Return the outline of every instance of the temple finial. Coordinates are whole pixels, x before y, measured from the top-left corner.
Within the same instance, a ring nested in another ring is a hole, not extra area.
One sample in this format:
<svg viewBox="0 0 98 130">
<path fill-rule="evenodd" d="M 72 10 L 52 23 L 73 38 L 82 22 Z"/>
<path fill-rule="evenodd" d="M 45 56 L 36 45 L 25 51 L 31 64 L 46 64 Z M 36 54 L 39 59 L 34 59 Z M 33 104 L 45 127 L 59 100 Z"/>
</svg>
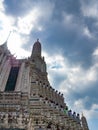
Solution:
<svg viewBox="0 0 98 130">
<path fill-rule="evenodd" d="M 82 111 L 82 113 L 82 118 L 84 115 Z"/>
<path fill-rule="evenodd" d="M 41 42 L 40 44 L 39 39 L 36 39 L 38 40 L 34 43 L 31 56 L 37 56 L 41 57 Z"/>
<path fill-rule="evenodd" d="M 10 31 L 7 38 L 3 44 L 0 46 L 5 49 L 4 50 L 8 49 L 7 48 L 7 42 L 9 38 L 12 31 Z"/>
<path fill-rule="evenodd" d="M 13 31 L 10 31 L 7 38 L 5 42 L 7 42 L 12 32 Z"/>
<path fill-rule="evenodd" d="M 39 38 L 37 38 L 37 42 L 39 42 Z"/>
</svg>

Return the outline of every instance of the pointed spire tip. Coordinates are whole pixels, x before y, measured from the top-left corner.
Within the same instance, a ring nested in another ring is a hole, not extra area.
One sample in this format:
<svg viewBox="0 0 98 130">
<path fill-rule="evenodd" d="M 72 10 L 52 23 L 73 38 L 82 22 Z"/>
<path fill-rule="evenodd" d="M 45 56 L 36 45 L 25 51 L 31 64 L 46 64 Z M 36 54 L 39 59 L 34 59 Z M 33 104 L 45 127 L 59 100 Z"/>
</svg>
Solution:
<svg viewBox="0 0 98 130">
<path fill-rule="evenodd" d="M 39 42 L 39 38 L 37 38 L 37 42 Z"/>
</svg>

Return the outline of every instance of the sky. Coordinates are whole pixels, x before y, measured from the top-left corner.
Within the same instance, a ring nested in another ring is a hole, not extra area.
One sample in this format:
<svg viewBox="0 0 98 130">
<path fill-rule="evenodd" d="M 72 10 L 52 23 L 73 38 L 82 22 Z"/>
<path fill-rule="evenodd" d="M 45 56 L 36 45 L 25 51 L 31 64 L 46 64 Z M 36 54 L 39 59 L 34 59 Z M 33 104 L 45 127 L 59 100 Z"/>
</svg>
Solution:
<svg viewBox="0 0 98 130">
<path fill-rule="evenodd" d="M 8 47 L 12 54 L 13 54 L 19 58 L 25 58 L 31 55 L 32 46 L 38 37 L 42 45 L 42 54 L 45 58 L 47 65 L 48 76 L 51 86 L 64 94 L 65 101 L 69 108 L 73 111 L 79 112 L 81 115 L 82 111 L 87 118 L 87 119 L 90 130 L 98 130 L 98 35 L 98 0 L 0 0 L 0 44 L 4 43 L 8 36 L 10 31 L 12 32 L 8 40 Z"/>
</svg>

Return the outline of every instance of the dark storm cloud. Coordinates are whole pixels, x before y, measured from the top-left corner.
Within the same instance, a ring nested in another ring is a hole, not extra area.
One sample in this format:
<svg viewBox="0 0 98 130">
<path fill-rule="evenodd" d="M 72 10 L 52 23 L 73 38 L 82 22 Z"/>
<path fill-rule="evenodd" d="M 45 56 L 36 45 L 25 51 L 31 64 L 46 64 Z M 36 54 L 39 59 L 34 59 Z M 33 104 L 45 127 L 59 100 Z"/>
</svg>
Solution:
<svg viewBox="0 0 98 130">
<path fill-rule="evenodd" d="M 93 28 L 95 24 L 97 21 L 97 20 L 93 18 L 85 17 L 84 20 L 84 22 L 91 32 L 95 29 Z"/>
<path fill-rule="evenodd" d="M 7 13 L 11 14 L 15 16 L 24 14 L 34 6 L 35 6 L 39 3 L 43 3 L 46 1 L 44 0 L 42 1 L 38 0 L 34 1 L 36 0 L 19 0 L 21 1 L 13 0 L 8 1 L 10 0 L 4 0 L 4 3 L 3 1 L 6 10 L 6 14 Z M 55 1 L 49 0 L 47 0 L 47 1 L 55 3 L 56 7 L 55 5 L 55 10 L 56 10 L 54 14 L 56 15 L 57 13 L 57 16 L 60 16 L 60 14 L 62 11 L 66 11 L 66 12 L 70 13 L 74 14 L 73 13 L 78 15 L 80 12 L 81 14 L 80 9 L 80 2 L 81 1 L 77 0 L 75 2 L 72 0 L 65 0 L 67 1 L 59 0 L 61 1 L 57 0 L 53 0 Z M 43 8 L 45 8 L 44 6 Z"/>
<path fill-rule="evenodd" d="M 6 13 L 15 17 L 17 16 L 21 16 L 24 15 L 30 11 L 33 6 L 35 6 L 35 2 L 31 0 L 18 0 L 20 1 L 14 0 L 4 0 L 3 5 L 4 3 L 5 11 Z"/>
<path fill-rule="evenodd" d="M 56 10 L 54 14 L 57 15 L 57 18 L 60 20 L 58 16 L 59 13 L 59 16 L 61 16 L 61 12 L 66 11 L 66 12 L 72 14 L 80 16 L 78 15 L 81 13 L 80 8 L 81 5 L 79 0 L 74 0 L 76 1 L 70 0 L 65 0 L 67 1 L 62 0 L 58 1 L 60 0 L 55 0 L 55 10 Z M 74 5 L 74 6 L 73 7 L 73 5 Z"/>
<path fill-rule="evenodd" d="M 95 20 L 91 18 L 92 19 L 84 17 L 83 17 L 81 12 L 80 10 L 80 6 L 81 6 L 79 1 L 75 1 L 75 6 L 73 6 L 73 0 L 62 1 L 62 0 L 60 1 L 55 1 L 55 6 L 51 19 L 45 23 L 44 21 L 38 20 L 43 24 L 44 22 L 44 30 L 39 32 L 36 30 L 32 30 L 30 38 L 30 41 L 32 41 L 32 37 L 36 39 L 38 37 L 43 40 L 42 41 L 44 46 L 44 48 L 47 52 L 49 50 L 48 54 L 49 53 L 52 54 L 57 51 L 57 48 L 61 49 L 62 48 L 63 48 L 62 52 L 65 57 L 68 57 L 71 62 L 80 63 L 84 66 L 82 67 L 88 67 L 91 65 L 92 65 L 91 57 L 93 52 L 97 45 L 97 38 L 96 40 L 83 35 L 83 28 L 87 27 L 91 34 L 92 36 L 93 34 L 96 38 L 97 31 L 98 33 L 98 28 L 96 27 L 95 26 Z M 69 25 L 66 25 L 66 18 L 65 21 L 65 26 L 63 22 L 64 20 L 63 14 L 64 12 L 68 14 L 66 15 L 71 15 L 74 17 Z M 74 23 L 75 25 L 77 27 L 74 27 Z"/>
<path fill-rule="evenodd" d="M 97 45 L 97 42 L 92 39 L 90 39 L 82 34 L 82 28 L 86 26 L 89 30 L 95 36 L 97 35 L 98 29 L 95 25 L 95 20 L 91 18 L 84 18 L 81 12 L 81 5 L 80 0 L 72 1 L 74 0 L 65 0 L 67 1 L 62 0 L 60 1 L 56 0 L 54 1 L 53 1 L 55 5 L 53 13 L 51 19 L 50 18 L 47 22 L 40 18 L 40 24 L 42 24 L 43 25 L 45 29 L 43 31 L 39 31 L 35 29 L 32 30 L 30 35 L 30 39 L 28 42 L 28 45 L 24 44 L 24 48 L 28 49 L 27 48 L 27 46 L 33 43 L 31 43 L 31 41 L 33 42 L 35 37 L 35 39 L 39 37 L 42 40 L 44 47 L 45 50 L 50 52 L 52 54 L 58 48 L 64 48 L 62 51 L 65 56 L 68 57 L 71 62 L 81 63 L 84 67 L 87 67 L 91 65 L 92 64 L 91 59 L 92 52 L 93 52 Z M 31 8 L 40 2 L 39 0 L 35 1 L 30 1 L 24 0 L 26 1 L 20 0 L 18 3 L 16 0 L 5 0 L 4 2 L 5 8 L 7 13 L 11 14 L 14 16 L 23 15 L 31 10 Z M 65 21 L 65 25 L 63 25 L 63 21 L 64 19 L 63 15 L 64 11 L 67 15 L 73 15 L 73 21 L 68 25 L 66 25 L 66 18 Z M 76 28 L 72 25 L 70 24 L 76 24 L 77 26 Z M 44 3 L 44 2 L 45 1 L 41 2 Z"/>
<path fill-rule="evenodd" d="M 88 66 L 92 64 L 91 57 L 93 52 L 96 47 L 97 43 L 96 45 L 97 42 L 96 42 L 91 39 L 87 38 L 87 37 L 82 35 L 81 32 L 76 31 L 78 30 L 73 30 L 69 31 L 68 29 L 64 29 L 62 25 L 60 25 L 60 23 L 56 25 L 55 25 L 51 27 L 50 25 L 47 29 L 48 30 L 44 30 L 47 32 L 44 32 L 45 36 L 49 36 L 45 38 L 47 39 L 44 39 L 44 44 L 45 42 L 44 46 L 47 51 L 49 50 L 50 55 L 51 54 L 55 52 L 56 52 L 57 48 L 62 49 L 62 52 L 65 57 L 69 58 L 69 60 L 73 62 L 82 63 L 83 66 Z"/>
</svg>

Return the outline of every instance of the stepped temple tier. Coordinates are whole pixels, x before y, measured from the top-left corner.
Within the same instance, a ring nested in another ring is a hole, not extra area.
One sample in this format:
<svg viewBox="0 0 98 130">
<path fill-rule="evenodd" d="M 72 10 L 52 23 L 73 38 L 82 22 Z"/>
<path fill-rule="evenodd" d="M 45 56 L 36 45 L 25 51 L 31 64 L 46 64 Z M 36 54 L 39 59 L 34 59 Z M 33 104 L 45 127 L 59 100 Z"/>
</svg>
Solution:
<svg viewBox="0 0 98 130">
<path fill-rule="evenodd" d="M 48 80 L 47 76 L 46 63 L 44 59 L 45 58 L 41 56 L 41 44 L 38 39 L 34 44 L 33 47 L 32 52 L 30 57 L 26 59 L 16 59 L 10 52 L 7 47 L 7 42 L 6 42 L 0 46 L 0 130 L 89 130 L 88 127 L 86 119 L 83 115 L 81 119 L 80 118 L 79 114 L 68 109 L 68 107 L 65 102 L 64 104 L 64 99 L 63 95 L 52 87 L 51 86 Z"/>
</svg>

